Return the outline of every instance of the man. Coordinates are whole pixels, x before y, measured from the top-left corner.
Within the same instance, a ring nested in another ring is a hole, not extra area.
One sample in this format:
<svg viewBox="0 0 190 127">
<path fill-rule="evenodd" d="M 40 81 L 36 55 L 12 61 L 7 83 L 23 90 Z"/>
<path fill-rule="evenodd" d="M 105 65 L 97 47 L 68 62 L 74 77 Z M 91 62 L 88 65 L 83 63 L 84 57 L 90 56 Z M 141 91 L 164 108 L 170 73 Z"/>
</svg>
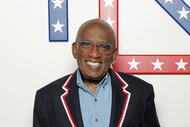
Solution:
<svg viewBox="0 0 190 127">
<path fill-rule="evenodd" d="M 149 84 L 142 80 L 130 75 L 112 70 L 110 67 L 117 55 L 117 50 L 115 47 L 115 35 L 112 29 L 105 21 L 98 19 L 94 19 L 86 22 L 79 28 L 76 39 L 72 46 L 72 52 L 74 57 L 77 61 L 79 69 L 78 69 L 72 74 L 59 79 L 37 91 L 35 101 L 33 127 L 160 127 L 157 117 L 154 101 L 154 93 L 152 85 Z"/>
</svg>

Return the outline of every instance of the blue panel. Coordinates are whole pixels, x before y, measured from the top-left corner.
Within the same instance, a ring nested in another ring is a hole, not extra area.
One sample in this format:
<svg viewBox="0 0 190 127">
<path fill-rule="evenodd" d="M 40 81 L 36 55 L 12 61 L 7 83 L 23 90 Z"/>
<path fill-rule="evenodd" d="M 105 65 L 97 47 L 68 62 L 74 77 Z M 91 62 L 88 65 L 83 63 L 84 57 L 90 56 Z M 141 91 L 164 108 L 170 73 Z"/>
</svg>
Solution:
<svg viewBox="0 0 190 127">
<path fill-rule="evenodd" d="M 190 7 L 182 0 L 156 0 L 157 3 L 172 17 L 190 36 Z M 181 11 L 184 10 L 183 12 L 187 13 L 186 14 L 182 16 L 179 12 Z"/>
<path fill-rule="evenodd" d="M 49 41 L 53 42 L 62 41 L 68 41 L 68 0 L 48 0 L 49 17 Z"/>
</svg>

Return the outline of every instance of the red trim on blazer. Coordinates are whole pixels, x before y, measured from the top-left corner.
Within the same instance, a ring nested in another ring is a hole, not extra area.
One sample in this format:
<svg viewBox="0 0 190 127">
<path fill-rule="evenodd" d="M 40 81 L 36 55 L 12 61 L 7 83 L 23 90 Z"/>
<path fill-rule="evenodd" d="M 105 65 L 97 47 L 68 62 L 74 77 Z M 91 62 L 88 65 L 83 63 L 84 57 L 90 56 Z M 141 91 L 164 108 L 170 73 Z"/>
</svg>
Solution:
<svg viewBox="0 0 190 127">
<path fill-rule="evenodd" d="M 117 127 L 121 127 L 125 117 L 128 106 L 128 105 L 130 98 L 131 93 L 129 93 L 129 92 L 125 90 L 128 86 L 128 84 L 122 79 L 118 73 L 113 70 L 113 71 L 116 76 L 121 82 L 123 85 L 121 88 L 124 90 L 122 91 L 126 96 L 125 102 L 123 108 L 121 116 L 118 124 Z"/>
<path fill-rule="evenodd" d="M 71 80 L 74 74 L 74 72 L 67 80 L 63 86 L 62 88 L 66 91 L 62 96 L 61 94 L 61 99 L 66 112 L 68 117 L 70 121 L 72 126 L 75 127 L 76 127 L 76 124 L 75 124 L 70 112 L 69 108 L 65 99 L 65 98 L 69 93 L 68 94 L 69 88 L 67 86 Z"/>
</svg>

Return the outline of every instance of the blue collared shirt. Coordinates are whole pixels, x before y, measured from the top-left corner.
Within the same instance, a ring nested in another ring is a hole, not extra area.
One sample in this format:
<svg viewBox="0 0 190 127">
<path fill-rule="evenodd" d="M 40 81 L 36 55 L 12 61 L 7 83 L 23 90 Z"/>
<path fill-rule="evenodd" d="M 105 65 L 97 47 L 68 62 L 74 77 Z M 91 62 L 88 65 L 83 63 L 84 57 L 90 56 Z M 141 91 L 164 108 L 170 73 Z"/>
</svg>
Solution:
<svg viewBox="0 0 190 127">
<path fill-rule="evenodd" d="M 106 75 L 100 83 L 99 83 L 95 94 L 83 83 L 79 69 L 77 71 L 77 84 L 79 87 L 79 95 L 81 112 L 84 125 L 84 127 L 109 127 L 111 112 L 112 96 L 111 79 L 109 73 L 106 74 Z"/>
</svg>

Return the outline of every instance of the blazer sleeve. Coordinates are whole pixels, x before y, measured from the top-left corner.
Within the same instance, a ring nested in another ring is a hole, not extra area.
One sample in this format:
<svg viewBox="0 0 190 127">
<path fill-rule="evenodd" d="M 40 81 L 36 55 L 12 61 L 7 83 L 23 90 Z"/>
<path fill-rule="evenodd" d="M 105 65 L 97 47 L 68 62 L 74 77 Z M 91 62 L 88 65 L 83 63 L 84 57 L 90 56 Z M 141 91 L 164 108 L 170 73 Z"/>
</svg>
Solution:
<svg viewBox="0 0 190 127">
<path fill-rule="evenodd" d="M 147 93 L 143 110 L 143 115 L 141 125 L 141 127 L 160 127 L 160 126 L 157 115 L 155 106 L 154 97 L 155 97 L 153 88 L 151 85 L 151 87 Z"/>
<path fill-rule="evenodd" d="M 43 101 L 42 97 L 38 91 L 36 93 L 34 106 L 33 115 L 33 127 L 51 127 L 50 124 L 50 120 L 48 116 L 47 110 Z"/>
</svg>

